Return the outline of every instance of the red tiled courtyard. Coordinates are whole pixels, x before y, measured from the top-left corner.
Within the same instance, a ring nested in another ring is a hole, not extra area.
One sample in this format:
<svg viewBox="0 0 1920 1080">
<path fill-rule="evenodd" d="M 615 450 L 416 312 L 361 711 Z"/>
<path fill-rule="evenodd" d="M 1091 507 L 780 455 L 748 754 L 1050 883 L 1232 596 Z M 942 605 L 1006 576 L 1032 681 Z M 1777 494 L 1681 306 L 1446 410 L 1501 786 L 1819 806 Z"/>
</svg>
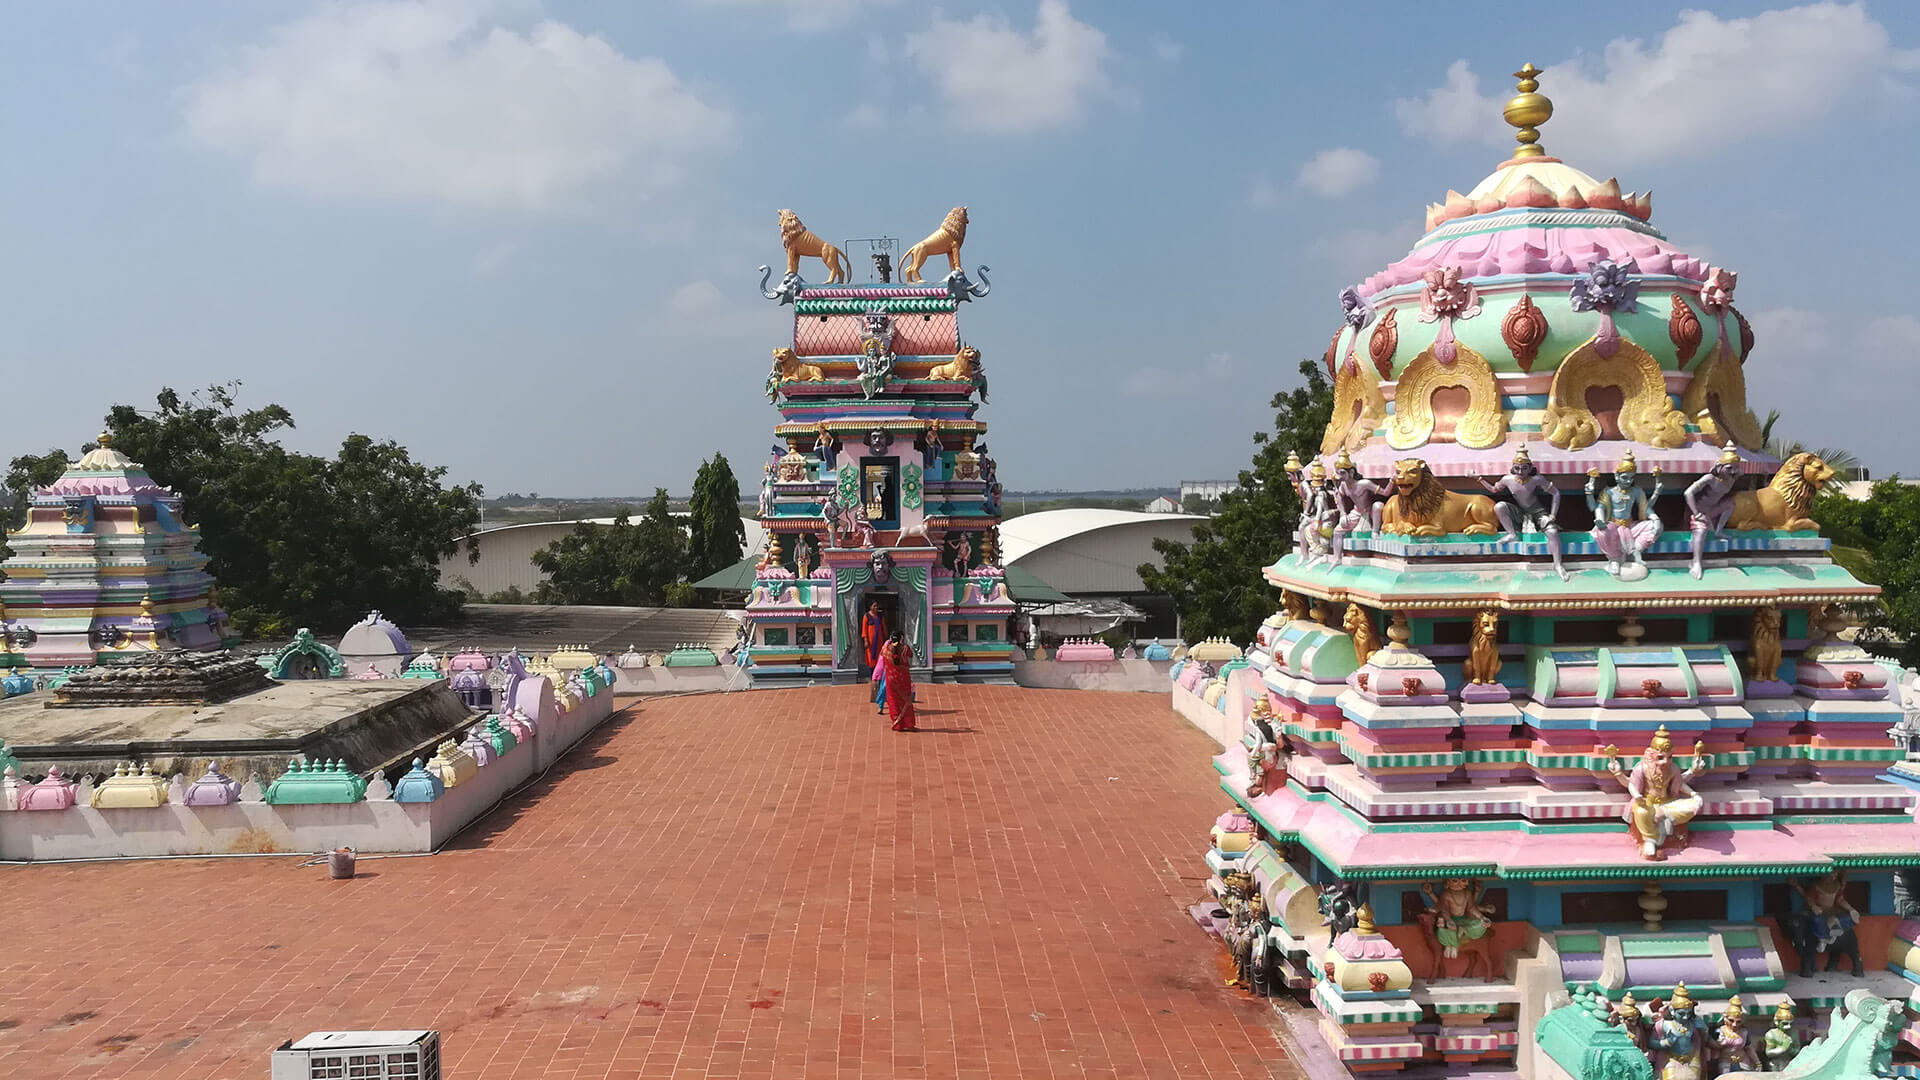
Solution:
<svg viewBox="0 0 1920 1080">
<path fill-rule="evenodd" d="M 1204 834 L 1223 804 L 1209 783 L 1212 743 L 1171 713 L 1163 696 L 932 685 L 921 689 L 921 733 L 887 733 L 857 687 L 702 696 L 637 704 L 593 735 L 546 778 L 434 857 L 363 859 L 357 879 L 340 883 L 292 859 L 206 859 L 0 868 L 0 1076 L 264 1078 L 273 1046 L 313 1029 L 439 1028 L 450 1078 L 725 1077 L 1294 1077 L 1267 1006 L 1222 986 L 1217 950 L 1183 911 L 1202 891 Z"/>
</svg>

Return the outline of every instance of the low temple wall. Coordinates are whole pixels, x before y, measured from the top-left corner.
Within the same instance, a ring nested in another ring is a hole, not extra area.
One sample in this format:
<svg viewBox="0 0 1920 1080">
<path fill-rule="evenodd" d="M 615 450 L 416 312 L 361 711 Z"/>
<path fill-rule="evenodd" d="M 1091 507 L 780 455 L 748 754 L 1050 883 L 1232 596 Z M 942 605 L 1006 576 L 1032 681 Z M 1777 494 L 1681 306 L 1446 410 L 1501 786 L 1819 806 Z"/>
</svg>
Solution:
<svg viewBox="0 0 1920 1080">
<path fill-rule="evenodd" d="M 1163 693 L 1169 683 L 1168 674 L 1173 662 L 1133 658 L 1099 662 L 1044 660 L 1016 660 L 1013 664 L 1013 680 L 1019 686 L 1037 688 Z"/>
<path fill-rule="evenodd" d="M 1170 689 L 1174 711 L 1212 738 L 1223 748 L 1240 743 L 1243 737 L 1248 698 L 1257 688 L 1258 673 L 1248 668 L 1232 672 L 1228 678 L 1228 691 L 1220 700 L 1225 709 L 1207 703 L 1201 696 L 1162 675 L 1161 689 Z"/>
<path fill-rule="evenodd" d="M 623 694 L 655 694 L 721 690 L 729 688 L 748 689 L 751 681 L 732 664 L 718 664 L 709 666 L 622 668 L 615 669 L 618 691 Z"/>
<path fill-rule="evenodd" d="M 95 787 L 89 778 L 76 787 L 74 805 L 62 809 L 20 810 L 27 784 L 0 790 L 0 860 L 23 861 L 258 853 L 318 853 L 345 846 L 362 853 L 420 853 L 435 850 L 528 780 L 535 777 L 616 712 L 613 690 L 604 688 L 561 711 L 545 678 L 525 679 L 514 702 L 531 721 L 532 732 L 454 784 L 429 790 L 430 799 L 395 802 L 393 785 L 377 775 L 354 801 L 270 804 L 257 781 L 243 784 L 237 801 L 224 805 L 190 806 L 183 797 L 192 777 L 173 777 L 166 803 L 149 807 L 97 809 L 87 803 Z M 416 798 L 423 785 L 415 784 L 410 794 Z"/>
</svg>

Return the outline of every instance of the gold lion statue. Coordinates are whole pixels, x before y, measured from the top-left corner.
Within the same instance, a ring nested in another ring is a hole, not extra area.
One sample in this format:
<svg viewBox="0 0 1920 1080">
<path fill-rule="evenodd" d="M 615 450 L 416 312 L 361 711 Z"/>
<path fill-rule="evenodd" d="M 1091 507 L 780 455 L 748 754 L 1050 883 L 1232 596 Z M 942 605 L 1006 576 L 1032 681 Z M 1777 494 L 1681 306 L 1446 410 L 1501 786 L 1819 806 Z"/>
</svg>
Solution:
<svg viewBox="0 0 1920 1080">
<path fill-rule="evenodd" d="M 901 278 L 903 282 L 916 283 L 924 282 L 919 271 L 930 256 L 944 253 L 948 257 L 950 270 L 961 270 L 961 250 L 969 221 L 967 207 L 961 206 L 952 209 L 937 230 L 925 239 L 909 248 L 901 261 Z"/>
<path fill-rule="evenodd" d="M 1383 533 L 1424 537 L 1437 537 L 1455 533 L 1489 535 L 1499 532 L 1493 500 L 1487 495 L 1469 495 L 1448 491 L 1435 477 L 1422 459 L 1410 458 L 1395 462 L 1394 491 L 1385 504 L 1382 529 Z"/>
<path fill-rule="evenodd" d="M 932 380 L 969 382 L 973 380 L 978 370 L 980 354 L 978 349 L 969 345 L 962 345 L 952 361 L 934 366 L 929 372 L 928 378 Z"/>
<path fill-rule="evenodd" d="M 825 381 L 825 376 L 820 366 L 799 361 L 794 350 L 789 347 L 781 347 L 773 350 L 773 371 L 781 382 L 795 381 L 808 382 Z"/>
<path fill-rule="evenodd" d="M 1498 643 L 1498 612 L 1491 609 L 1483 609 L 1475 614 L 1472 623 L 1469 657 L 1462 671 L 1475 684 L 1495 684 L 1502 665 Z"/>
<path fill-rule="evenodd" d="M 1726 527 L 1735 530 L 1772 530 L 1801 531 L 1818 530 L 1818 523 L 1806 515 L 1815 496 L 1836 474 L 1833 467 L 1812 452 L 1801 452 L 1789 457 L 1782 465 L 1767 488 L 1756 491 L 1737 493 Z"/>
<path fill-rule="evenodd" d="M 787 274 L 797 274 L 799 260 L 802 256 L 817 257 L 822 261 L 829 273 L 825 284 L 838 284 L 847 282 L 847 264 L 840 250 L 808 230 L 793 211 L 783 208 L 779 213 L 780 232 L 787 259 Z"/>
</svg>

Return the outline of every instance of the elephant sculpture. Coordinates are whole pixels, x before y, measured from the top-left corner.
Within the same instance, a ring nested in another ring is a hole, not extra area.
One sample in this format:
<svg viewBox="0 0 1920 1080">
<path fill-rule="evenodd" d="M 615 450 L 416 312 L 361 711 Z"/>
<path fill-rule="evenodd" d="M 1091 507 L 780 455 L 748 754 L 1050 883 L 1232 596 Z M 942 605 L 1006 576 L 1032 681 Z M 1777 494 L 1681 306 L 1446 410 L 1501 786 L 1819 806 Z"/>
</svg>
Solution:
<svg viewBox="0 0 1920 1080">
<path fill-rule="evenodd" d="M 1844 928 L 1822 946 L 1816 926 L 1816 919 L 1826 918 L 1801 909 L 1788 915 L 1785 920 L 1785 928 L 1800 962 L 1799 975 L 1809 977 L 1816 973 L 1817 960 L 1823 954 L 1826 958 L 1825 971 L 1834 971 L 1839 967 L 1843 956 L 1851 961 L 1851 972 L 1855 978 L 1863 977 L 1864 967 L 1854 925 L 1850 919 L 1843 919 Z"/>
<path fill-rule="evenodd" d="M 777 289 L 769 291 L 766 287 L 771 275 L 771 267 L 762 264 L 758 269 L 763 273 L 759 288 L 766 299 L 775 300 L 782 306 L 791 304 L 798 298 L 801 291 L 805 287 L 805 283 L 797 272 L 786 273 Z"/>
<path fill-rule="evenodd" d="M 968 277 L 963 268 L 955 268 L 945 277 L 945 284 L 951 298 L 955 303 L 968 302 L 977 297 L 984 297 L 989 293 L 991 287 L 987 275 L 990 268 L 982 264 L 976 271 L 980 278 L 980 283 L 976 285 Z"/>
</svg>

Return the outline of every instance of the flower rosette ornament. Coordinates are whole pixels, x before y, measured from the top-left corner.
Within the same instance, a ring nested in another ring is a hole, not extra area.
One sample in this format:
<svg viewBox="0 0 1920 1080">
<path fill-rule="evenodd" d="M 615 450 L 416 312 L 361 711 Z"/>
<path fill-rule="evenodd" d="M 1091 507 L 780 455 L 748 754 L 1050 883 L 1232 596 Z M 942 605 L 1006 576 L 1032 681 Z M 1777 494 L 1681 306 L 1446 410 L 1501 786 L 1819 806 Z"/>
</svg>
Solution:
<svg viewBox="0 0 1920 1080">
<path fill-rule="evenodd" d="M 1342 289 L 1339 296 L 1345 324 L 1352 332 L 1344 360 L 1345 366 L 1357 368 L 1356 349 L 1362 330 L 1373 322 L 1375 313 L 1371 304 L 1353 285 Z"/>
<path fill-rule="evenodd" d="M 1427 270 L 1423 275 L 1424 286 L 1421 296 L 1420 322 L 1440 322 L 1434 346 L 1434 355 L 1442 364 L 1449 365 L 1457 358 L 1457 348 L 1453 328 L 1453 321 L 1468 319 L 1479 314 L 1481 310 L 1476 288 L 1471 281 L 1463 280 L 1459 266 Z"/>
<path fill-rule="evenodd" d="M 1727 316 L 1732 310 L 1733 295 L 1737 282 L 1737 273 L 1723 268 L 1710 266 L 1701 285 L 1700 297 L 1702 308 L 1718 322 L 1718 339 L 1721 356 L 1728 357 L 1733 355 L 1728 333 Z"/>
<path fill-rule="evenodd" d="M 1640 283 L 1636 280 L 1639 270 L 1635 261 L 1631 257 L 1622 264 L 1604 258 L 1591 265 L 1585 276 L 1575 282 L 1570 291 L 1570 306 L 1577 312 L 1595 311 L 1601 315 L 1601 324 L 1595 338 L 1595 351 L 1603 357 L 1610 357 L 1617 349 L 1620 337 L 1614 322 L 1615 313 L 1633 313 L 1637 311 L 1637 299 Z"/>
</svg>

